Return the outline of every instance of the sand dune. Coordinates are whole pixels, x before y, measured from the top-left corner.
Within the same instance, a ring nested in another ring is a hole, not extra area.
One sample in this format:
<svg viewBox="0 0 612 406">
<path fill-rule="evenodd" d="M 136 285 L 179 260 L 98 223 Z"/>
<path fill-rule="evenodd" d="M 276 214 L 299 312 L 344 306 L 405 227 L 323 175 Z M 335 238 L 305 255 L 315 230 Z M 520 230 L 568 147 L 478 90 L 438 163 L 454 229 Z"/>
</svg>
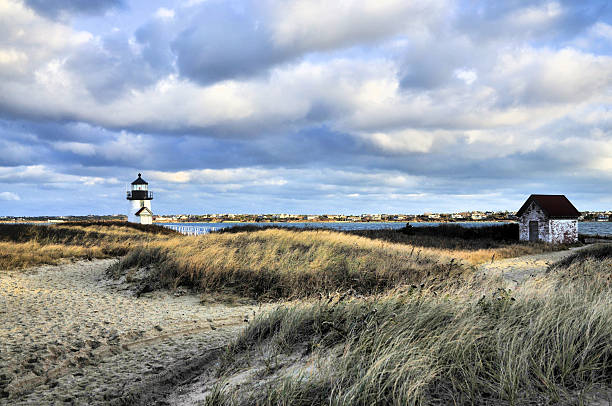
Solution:
<svg viewBox="0 0 612 406">
<path fill-rule="evenodd" d="M 256 306 L 201 305 L 199 296 L 187 294 L 178 296 L 166 291 L 146 293 L 138 297 L 105 279 L 104 271 L 115 259 L 69 263 L 57 266 L 43 266 L 24 271 L 2 271 L 0 281 L 0 404 L 15 404 L 50 403 L 57 401 L 96 404 L 131 396 L 148 382 L 171 377 L 174 368 L 179 375 L 181 365 L 197 364 L 196 360 L 226 343 L 244 324 L 244 317 L 264 309 Z"/>
</svg>

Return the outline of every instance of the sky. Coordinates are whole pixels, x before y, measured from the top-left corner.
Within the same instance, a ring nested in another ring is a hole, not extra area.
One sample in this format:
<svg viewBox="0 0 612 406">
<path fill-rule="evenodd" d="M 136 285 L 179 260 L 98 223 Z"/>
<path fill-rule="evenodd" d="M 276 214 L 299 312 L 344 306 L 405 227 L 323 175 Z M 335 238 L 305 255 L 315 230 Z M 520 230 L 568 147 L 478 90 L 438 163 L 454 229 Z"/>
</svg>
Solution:
<svg viewBox="0 0 612 406">
<path fill-rule="evenodd" d="M 154 193 L 153 213 L 291 213 L 326 214 L 457 212 L 467 210 L 517 210 L 530 193 L 567 195 L 579 210 L 612 210 L 612 5 L 609 1 L 345 0 L 134 0 L 0 0 L 0 216 L 127 214 L 126 189 L 140 171 Z"/>
</svg>

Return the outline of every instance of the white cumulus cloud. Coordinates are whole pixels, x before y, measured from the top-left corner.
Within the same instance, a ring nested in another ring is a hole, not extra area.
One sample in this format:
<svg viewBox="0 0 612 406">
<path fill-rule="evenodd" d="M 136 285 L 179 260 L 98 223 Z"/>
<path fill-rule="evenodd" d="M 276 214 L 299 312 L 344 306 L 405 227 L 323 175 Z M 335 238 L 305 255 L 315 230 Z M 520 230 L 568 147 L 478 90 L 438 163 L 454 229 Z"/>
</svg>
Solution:
<svg viewBox="0 0 612 406">
<path fill-rule="evenodd" d="M 164 19 L 165 18 L 174 18 L 175 14 L 174 10 L 162 7 L 160 9 L 159 7 L 155 13 L 156 17 Z"/>
<path fill-rule="evenodd" d="M 17 194 L 10 192 L 0 192 L 0 200 L 11 201 L 17 201 L 21 200 L 20 198 Z"/>
</svg>

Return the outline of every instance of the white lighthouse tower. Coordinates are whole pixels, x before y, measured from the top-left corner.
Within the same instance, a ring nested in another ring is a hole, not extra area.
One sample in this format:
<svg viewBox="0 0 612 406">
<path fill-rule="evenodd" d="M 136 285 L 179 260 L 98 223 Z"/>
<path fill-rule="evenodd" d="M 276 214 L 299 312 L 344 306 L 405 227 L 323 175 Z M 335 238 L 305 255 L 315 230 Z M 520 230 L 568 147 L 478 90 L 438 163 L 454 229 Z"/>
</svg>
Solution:
<svg viewBox="0 0 612 406">
<path fill-rule="evenodd" d="M 127 190 L 127 200 L 130 201 L 130 206 L 128 214 L 128 221 L 130 222 L 144 224 L 152 224 L 152 216 L 151 201 L 153 198 L 152 192 L 148 191 L 148 183 L 142 179 L 140 172 L 137 179 L 131 183 L 131 190 Z"/>
</svg>

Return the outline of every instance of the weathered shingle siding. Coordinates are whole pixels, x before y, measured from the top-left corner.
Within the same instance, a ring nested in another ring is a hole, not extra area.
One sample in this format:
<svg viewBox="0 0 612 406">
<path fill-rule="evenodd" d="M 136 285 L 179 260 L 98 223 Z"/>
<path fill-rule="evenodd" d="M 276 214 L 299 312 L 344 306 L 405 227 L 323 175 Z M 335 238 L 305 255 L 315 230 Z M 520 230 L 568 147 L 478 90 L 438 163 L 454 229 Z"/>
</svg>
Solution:
<svg viewBox="0 0 612 406">
<path fill-rule="evenodd" d="M 524 241 L 529 241 L 529 221 L 538 221 L 538 237 L 540 241 L 549 241 L 550 235 L 550 228 L 548 222 L 548 217 L 537 204 L 533 203 L 532 202 L 521 218 L 520 225 L 519 224 L 520 239 Z"/>
<path fill-rule="evenodd" d="M 577 241 L 578 239 L 577 220 L 550 220 L 550 229 L 551 241 L 549 242 L 556 243 L 572 243 Z"/>
<path fill-rule="evenodd" d="M 529 241 L 529 221 L 538 221 L 539 230 L 539 239 L 543 241 L 549 241 L 550 232 L 549 227 L 548 218 L 545 213 L 541 210 L 537 204 L 532 203 L 520 219 L 519 226 L 519 234 L 520 240 Z"/>
<path fill-rule="evenodd" d="M 546 242 L 557 243 L 572 243 L 578 240 L 577 220 L 573 219 L 549 219 L 547 216 L 536 203 L 532 203 L 519 220 L 519 239 L 525 241 L 529 241 L 529 221 L 538 221 L 538 226 L 539 240 Z"/>
</svg>

